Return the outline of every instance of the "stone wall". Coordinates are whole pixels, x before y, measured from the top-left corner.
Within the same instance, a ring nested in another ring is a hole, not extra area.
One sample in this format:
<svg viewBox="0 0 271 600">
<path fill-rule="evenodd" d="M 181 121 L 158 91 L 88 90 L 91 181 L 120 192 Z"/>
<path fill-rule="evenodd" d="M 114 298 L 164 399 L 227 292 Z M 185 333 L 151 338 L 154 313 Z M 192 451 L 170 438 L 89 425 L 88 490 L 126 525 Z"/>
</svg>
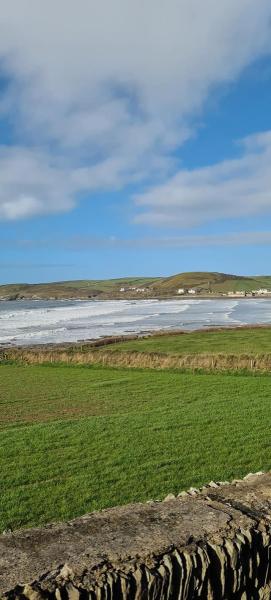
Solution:
<svg viewBox="0 0 271 600">
<path fill-rule="evenodd" d="M 184 600 L 209 599 L 222 600 L 271 599 L 271 473 L 250 475 L 241 481 L 218 483 L 212 482 L 200 491 L 192 488 L 176 497 L 170 495 L 162 502 L 151 501 L 145 504 L 135 504 L 92 513 L 64 524 L 52 524 L 42 528 L 7 533 L 0 536 L 0 598 L 39 600 L 43 598 L 62 600 L 147 600 L 174 599 Z"/>
</svg>

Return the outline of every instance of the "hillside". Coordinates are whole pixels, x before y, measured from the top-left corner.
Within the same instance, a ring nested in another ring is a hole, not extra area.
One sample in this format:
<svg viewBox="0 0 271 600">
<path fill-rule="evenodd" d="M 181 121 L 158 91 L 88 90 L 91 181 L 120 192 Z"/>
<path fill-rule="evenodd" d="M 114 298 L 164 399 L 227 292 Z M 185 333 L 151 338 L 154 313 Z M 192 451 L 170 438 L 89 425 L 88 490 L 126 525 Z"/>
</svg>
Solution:
<svg viewBox="0 0 271 600">
<path fill-rule="evenodd" d="M 154 282 L 151 287 L 159 292 L 171 292 L 180 288 L 196 288 L 202 293 L 207 293 L 211 292 L 219 294 L 231 291 L 237 292 L 240 291 L 246 291 L 248 292 L 257 289 L 264 288 L 271 289 L 271 276 L 253 276 L 249 277 L 213 272 L 186 272 Z"/>
<path fill-rule="evenodd" d="M 159 282 L 155 282 L 151 285 L 157 289 L 169 290 L 176 289 L 183 287 L 186 288 L 192 288 L 197 287 L 206 289 L 206 291 L 215 286 L 222 289 L 226 283 L 230 283 L 235 286 L 237 282 L 244 282 L 244 278 L 241 276 L 230 275 L 226 274 L 209 272 L 188 272 L 179 274 L 166 278 Z"/>
<path fill-rule="evenodd" d="M 215 272 L 187 272 L 164 278 L 153 278 L 139 277 L 102 280 L 86 280 L 64 281 L 41 284 L 29 284 L 23 283 L 0 286 L 0 299 L 42 299 L 89 298 L 100 297 L 101 299 L 120 298 L 168 297 L 176 294 L 179 288 L 189 289 L 194 287 L 199 294 L 205 295 L 211 293 L 219 295 L 229 292 L 250 291 L 262 288 L 271 289 L 271 276 L 253 276 L 249 277 Z"/>
<path fill-rule="evenodd" d="M 158 281 L 158 278 L 149 278 L 139 277 L 137 278 L 126 278 L 103 280 L 84 280 L 66 281 L 38 284 L 30 284 L 22 283 L 6 285 L 0 285 L 0 299 L 37 299 L 41 299 L 90 298 L 100 296 L 104 298 L 118 296 L 122 287 L 126 288 L 142 286 L 150 286 L 154 281 Z"/>
</svg>

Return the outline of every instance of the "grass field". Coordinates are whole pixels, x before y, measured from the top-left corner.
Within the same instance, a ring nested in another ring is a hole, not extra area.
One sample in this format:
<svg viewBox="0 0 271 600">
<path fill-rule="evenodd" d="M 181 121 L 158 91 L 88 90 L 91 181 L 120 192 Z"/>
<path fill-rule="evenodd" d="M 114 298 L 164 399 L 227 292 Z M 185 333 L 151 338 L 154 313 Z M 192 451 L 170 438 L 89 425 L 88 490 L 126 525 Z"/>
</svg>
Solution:
<svg viewBox="0 0 271 600">
<path fill-rule="evenodd" d="M 184 334 L 155 336 L 145 339 L 123 342 L 103 347 L 107 351 L 123 351 L 156 352 L 170 354 L 200 354 L 207 353 L 238 354 L 261 355 L 267 353 L 271 353 L 271 328 L 256 328 L 251 327 L 242 329 L 198 332 Z"/>
<path fill-rule="evenodd" d="M 0 370 L 0 441 L 1 503 L 0 529 L 14 528 L 70 518 L 92 510 L 119 504 L 163 497 L 170 492 L 176 493 L 192 485 L 198 486 L 211 480 L 222 480 L 244 475 L 250 471 L 266 470 L 271 467 L 271 440 L 270 417 L 271 376 L 264 376 L 217 374 L 192 374 L 169 371 L 131 370 L 96 367 L 78 367 L 1 365 Z"/>
</svg>

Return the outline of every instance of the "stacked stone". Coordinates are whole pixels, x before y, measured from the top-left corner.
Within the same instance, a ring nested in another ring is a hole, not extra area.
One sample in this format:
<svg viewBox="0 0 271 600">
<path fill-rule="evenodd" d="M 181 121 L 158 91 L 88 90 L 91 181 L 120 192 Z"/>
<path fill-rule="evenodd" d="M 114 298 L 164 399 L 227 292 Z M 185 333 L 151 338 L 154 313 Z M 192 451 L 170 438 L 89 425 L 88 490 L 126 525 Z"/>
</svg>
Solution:
<svg viewBox="0 0 271 600">
<path fill-rule="evenodd" d="M 212 482 L 200 490 L 192 488 L 187 492 L 181 492 L 178 496 L 168 495 L 163 502 L 151 501 L 145 504 L 135 504 L 94 513 L 62 525 L 50 525 L 43 528 L 0 535 L 0 587 L 3 598 L 23 600 L 60 599 L 81 600 L 194 600 L 199 599 L 222 600 L 271 599 L 271 474 L 256 473 L 234 482 Z"/>
</svg>

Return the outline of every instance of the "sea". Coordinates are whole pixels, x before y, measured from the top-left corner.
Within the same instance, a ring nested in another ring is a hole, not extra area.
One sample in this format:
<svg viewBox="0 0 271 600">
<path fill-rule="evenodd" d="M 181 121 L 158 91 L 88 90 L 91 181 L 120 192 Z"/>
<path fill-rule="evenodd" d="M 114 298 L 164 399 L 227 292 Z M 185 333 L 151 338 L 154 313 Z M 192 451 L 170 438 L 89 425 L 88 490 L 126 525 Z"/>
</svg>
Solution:
<svg viewBox="0 0 271 600">
<path fill-rule="evenodd" d="M 83 341 L 109 336 L 154 332 L 162 329 L 167 331 L 179 329 L 184 330 L 193 330 L 201 328 L 228 326 L 236 326 L 248 324 L 271 324 L 271 299 L 260 299 L 256 298 L 242 299 L 185 299 L 166 300 L 110 300 L 106 301 L 94 300 L 70 300 L 44 301 L 40 300 L 0 301 L 0 345 L 26 345 Z"/>
</svg>

